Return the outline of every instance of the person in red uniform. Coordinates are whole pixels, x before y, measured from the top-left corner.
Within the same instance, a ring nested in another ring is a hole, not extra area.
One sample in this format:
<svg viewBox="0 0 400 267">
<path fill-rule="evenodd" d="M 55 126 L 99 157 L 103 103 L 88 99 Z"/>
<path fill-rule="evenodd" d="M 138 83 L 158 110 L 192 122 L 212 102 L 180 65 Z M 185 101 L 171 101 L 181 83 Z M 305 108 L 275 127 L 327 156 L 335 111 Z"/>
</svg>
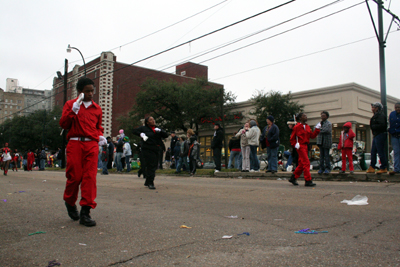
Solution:
<svg viewBox="0 0 400 267">
<path fill-rule="evenodd" d="M 13 172 L 15 168 L 15 171 L 19 171 L 18 170 L 19 165 L 18 167 L 19 154 L 17 150 L 16 148 L 14 151 L 13 159 L 12 157 L 13 165 Z"/>
<path fill-rule="evenodd" d="M 349 162 L 349 166 L 350 174 L 354 174 L 353 156 L 352 152 L 355 135 L 354 131 L 350 128 L 352 128 L 352 122 L 348 122 L 344 124 L 342 133 L 341 134 L 338 146 L 339 147 L 337 148 L 342 150 L 342 170 L 338 173 L 343 174 L 344 174 L 346 169 L 346 155 Z"/>
<path fill-rule="evenodd" d="M 103 135 L 102 118 L 102 111 L 99 105 L 93 101 L 94 89 L 94 83 L 91 79 L 84 77 L 79 80 L 76 87 L 79 95 L 76 99 L 70 100 L 65 103 L 60 121 L 60 126 L 64 129 L 69 130 L 67 135 L 68 143 L 66 150 L 67 157 L 66 176 L 67 180 L 63 198 L 70 218 L 74 220 L 80 220 L 80 224 L 90 227 L 97 225 L 90 215 L 90 209 L 94 209 L 97 204 L 95 200 L 97 192 L 96 181 L 99 146 L 106 144 L 107 142 Z M 79 187 L 81 188 L 81 198 L 79 204 L 81 208 L 80 214 L 78 214 L 76 203 L 78 197 Z"/>
<path fill-rule="evenodd" d="M 310 174 L 310 162 L 308 156 L 308 146 L 310 138 L 312 139 L 316 138 L 320 131 L 321 123 L 318 123 L 315 128 L 314 132 L 312 132 L 310 127 L 307 123 L 307 115 L 304 113 L 299 113 L 296 117 L 297 121 L 300 121 L 293 128 L 292 134 L 290 139 L 291 145 L 297 149 L 298 155 L 298 166 L 288 181 L 294 185 L 298 185 L 297 180 L 303 172 L 304 173 L 305 185 L 312 187 L 317 185 L 313 182 Z"/>
<path fill-rule="evenodd" d="M 28 148 L 27 159 L 27 171 L 32 171 L 33 162 L 35 161 L 35 157 L 34 153 L 30 150 Z"/>
<path fill-rule="evenodd" d="M 11 151 L 9 147 L 8 148 L 8 143 L 5 143 L 5 147 L 1 150 L 3 151 L 2 155 L 2 159 L 4 174 L 5 175 L 7 176 L 9 166 L 10 162 L 12 159 L 11 155 Z"/>
</svg>

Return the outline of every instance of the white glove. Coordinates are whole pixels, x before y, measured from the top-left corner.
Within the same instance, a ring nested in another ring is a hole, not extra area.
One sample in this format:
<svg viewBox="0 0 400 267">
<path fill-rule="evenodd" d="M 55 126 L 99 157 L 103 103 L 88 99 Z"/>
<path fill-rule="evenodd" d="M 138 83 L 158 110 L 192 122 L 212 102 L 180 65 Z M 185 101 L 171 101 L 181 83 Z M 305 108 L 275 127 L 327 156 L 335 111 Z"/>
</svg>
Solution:
<svg viewBox="0 0 400 267">
<path fill-rule="evenodd" d="M 157 132 L 160 132 L 162 130 L 158 128 L 155 128 L 156 133 Z"/>
<path fill-rule="evenodd" d="M 298 143 L 296 143 L 295 148 L 298 149 L 300 148 L 300 144 Z"/>
<path fill-rule="evenodd" d="M 145 142 L 148 138 L 145 134 L 146 133 L 141 133 L 140 136 Z"/>
<path fill-rule="evenodd" d="M 108 144 L 107 143 L 107 139 L 103 136 L 99 136 L 99 144 L 98 142 L 99 146 L 101 146 Z"/>
<path fill-rule="evenodd" d="M 82 92 L 79 96 L 79 97 L 77 101 L 80 107 L 80 105 L 81 105 L 84 98 L 84 94 Z"/>
<path fill-rule="evenodd" d="M 74 113 L 75 112 L 77 115 L 80 109 L 80 104 L 78 102 L 74 102 L 73 105 L 72 109 Z"/>
<path fill-rule="evenodd" d="M 316 126 L 315 128 L 318 129 L 322 128 L 321 127 L 321 123 L 319 122 Z"/>
</svg>

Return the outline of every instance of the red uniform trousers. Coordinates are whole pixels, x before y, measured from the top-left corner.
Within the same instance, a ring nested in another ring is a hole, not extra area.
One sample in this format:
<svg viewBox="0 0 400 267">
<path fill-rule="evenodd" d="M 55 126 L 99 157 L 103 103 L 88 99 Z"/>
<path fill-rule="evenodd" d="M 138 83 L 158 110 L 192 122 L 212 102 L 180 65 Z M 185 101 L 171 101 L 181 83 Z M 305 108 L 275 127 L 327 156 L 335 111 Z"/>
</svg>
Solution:
<svg viewBox="0 0 400 267">
<path fill-rule="evenodd" d="M 31 160 L 27 160 L 27 171 L 32 171 L 33 161 Z"/>
<path fill-rule="evenodd" d="M 312 180 L 310 172 L 310 162 L 308 156 L 308 145 L 306 144 L 301 144 L 300 147 L 301 148 L 297 150 L 298 156 L 298 165 L 294 171 L 295 179 L 298 179 L 303 172 L 305 181 L 310 181 Z"/>
<path fill-rule="evenodd" d="M 345 171 L 346 169 L 346 156 L 347 156 L 349 163 L 349 169 L 350 171 L 354 171 L 353 161 L 352 148 L 342 148 L 342 171 Z"/>
<path fill-rule="evenodd" d="M 69 205 L 74 206 L 78 197 L 79 185 L 81 189 L 81 199 L 79 203 L 80 206 L 90 206 L 93 210 L 97 204 L 95 200 L 97 193 L 96 179 L 97 173 L 98 155 L 99 149 L 97 141 L 81 141 L 69 140 L 66 150 L 67 158 L 66 175 L 67 179 L 66 186 L 64 193 L 64 199 Z"/>
</svg>

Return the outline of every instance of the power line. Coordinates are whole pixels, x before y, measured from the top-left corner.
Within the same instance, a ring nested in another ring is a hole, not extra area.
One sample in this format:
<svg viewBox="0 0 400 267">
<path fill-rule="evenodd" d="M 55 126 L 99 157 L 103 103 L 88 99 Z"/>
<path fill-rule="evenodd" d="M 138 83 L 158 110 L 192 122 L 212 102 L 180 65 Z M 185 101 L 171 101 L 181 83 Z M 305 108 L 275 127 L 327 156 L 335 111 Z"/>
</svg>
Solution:
<svg viewBox="0 0 400 267">
<path fill-rule="evenodd" d="M 344 1 L 342 0 L 338 0 L 328 4 L 300 15 L 279 23 L 274 25 L 255 32 L 244 36 L 226 43 L 204 51 L 197 54 L 190 58 L 183 59 L 179 61 L 180 62 L 193 60 L 194 59 L 200 57 L 228 46 L 246 39 L 266 31 L 277 27 L 302 17 L 320 10 L 330 6 L 339 2 Z M 174 61 L 173 65 L 169 64 L 168 67 L 164 66 L 162 67 L 161 71 L 168 69 L 174 66 L 178 61 Z"/>
<path fill-rule="evenodd" d="M 132 63 L 116 70 L 111 71 L 97 77 L 92 80 L 94 80 L 123 69 L 138 63 L 154 57 L 175 49 L 182 46 L 187 44 L 201 39 L 208 36 L 226 29 L 246 21 L 279 8 L 284 6 L 297 0 L 291 0 L 286 2 L 269 9 L 263 11 L 230 24 L 218 29 L 202 35 L 180 44 L 162 51 Z M 3 116 L 0 120 L 2 120 L 13 115 L 29 108 L 33 106 L 34 105 L 32 105 L 4 117 Z M 34 104 L 35 105 L 49 98 L 59 94 L 60 93 L 64 91 L 60 91 L 59 93 L 53 94 Z"/>
<path fill-rule="evenodd" d="M 212 6 L 194 14 L 181 20 L 170 25 L 155 31 L 151 33 L 124 44 L 113 48 L 107 51 L 111 51 L 122 48 L 123 47 L 138 41 L 146 38 L 164 30 L 183 22 L 198 15 L 203 13 L 220 5 L 229 0 L 225 0 L 223 1 L 218 3 Z M 99 55 L 98 54 L 86 58 L 88 59 Z M 81 60 L 77 60 L 72 62 L 71 63 L 79 62 Z"/>
<path fill-rule="evenodd" d="M 273 38 L 281 35 L 291 31 L 295 30 L 313 23 L 323 19 L 339 13 L 364 3 L 365 2 L 361 2 L 353 5 L 338 11 L 332 13 L 327 15 L 311 21 L 295 27 L 290 29 L 271 36 L 257 41 L 241 47 L 216 56 L 206 60 L 199 62 L 198 64 L 202 63 L 221 57 L 226 55 L 240 50 L 251 46 Z"/>
<path fill-rule="evenodd" d="M 151 33 L 136 39 L 127 43 L 108 50 L 106 51 L 112 51 L 123 47 L 124 46 L 131 44 L 138 41 L 146 38 L 157 33 L 174 26 L 187 20 L 205 12 L 218 6 L 227 1 L 229 0 L 224 0 L 210 7 L 203 10 L 192 15 L 163 28 L 162 28 Z M 42 84 L 50 78 L 54 76 L 52 74 L 51 76 L 42 82 L 37 86 L 36 87 L 40 86 Z M 89 59 L 97 56 L 100 54 L 96 54 L 85 58 L 85 59 Z M 69 62 L 70 64 L 74 63 L 79 62 L 82 60 L 80 59 L 78 60 Z M 65 67 L 61 67 L 59 70 L 64 68 Z"/>
<path fill-rule="evenodd" d="M 283 34 L 300 28 L 318 21 L 323 19 L 334 15 L 352 8 L 361 4 L 363 4 L 363 2 L 361 2 L 345 8 L 334 12 L 319 18 L 303 24 L 292 28 L 288 30 L 281 32 L 266 38 L 260 40 L 249 44 L 238 48 L 216 56 L 198 63 L 199 64 L 212 60 L 216 58 L 221 57 L 240 50 L 267 40 L 278 36 Z M 198 56 L 191 58 L 192 59 L 199 57 L 208 53 L 205 53 Z M 337 3 L 336 2 L 338 1 L 336 1 L 325 6 L 327 6 Z M 296 17 L 294 18 L 300 17 L 308 13 L 304 14 Z M 316 9 L 309 12 L 313 12 L 319 9 Z M 284 21 L 280 24 L 285 23 Z M 275 26 L 271 26 L 270 29 L 271 27 L 273 28 Z M 320 8 L 324 8 L 324 6 Z M 213 49 L 216 50 L 218 49 Z"/>
<path fill-rule="evenodd" d="M 212 81 L 214 81 L 222 79 L 229 77 L 238 75 L 256 70 L 271 66 L 276 65 L 290 61 L 291 61 L 309 56 L 335 49 L 350 45 L 368 40 L 376 38 L 375 36 L 371 37 L 370 37 L 351 42 L 344 44 L 336 46 L 321 50 L 306 54 L 288 59 L 273 63 L 254 68 L 247 70 L 228 75 L 211 80 Z M 393 31 L 390 33 L 395 32 L 399 32 L 397 31 Z"/>
</svg>

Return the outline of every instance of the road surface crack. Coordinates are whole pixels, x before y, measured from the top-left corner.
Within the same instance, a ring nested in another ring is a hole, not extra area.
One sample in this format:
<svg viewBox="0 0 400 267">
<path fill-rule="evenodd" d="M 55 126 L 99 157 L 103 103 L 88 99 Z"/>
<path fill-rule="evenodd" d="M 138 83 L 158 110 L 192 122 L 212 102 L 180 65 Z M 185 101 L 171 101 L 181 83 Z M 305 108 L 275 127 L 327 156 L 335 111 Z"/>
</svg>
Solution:
<svg viewBox="0 0 400 267">
<path fill-rule="evenodd" d="M 111 263 L 107 266 L 114 266 L 125 263 L 127 262 L 146 255 L 162 251 L 164 251 L 168 250 L 182 247 L 193 244 L 197 243 L 199 241 L 195 241 L 183 244 L 182 244 L 175 246 L 163 249 L 161 249 L 145 252 L 137 255 L 131 258 L 124 260 L 119 261 L 112 263 Z"/>
<path fill-rule="evenodd" d="M 382 222 L 378 222 L 377 225 L 376 225 L 368 230 L 357 235 L 353 236 L 353 238 L 357 238 L 363 235 L 365 235 L 372 231 L 373 230 L 379 228 L 381 225 L 382 227 L 383 222 L 382 220 Z"/>
</svg>

